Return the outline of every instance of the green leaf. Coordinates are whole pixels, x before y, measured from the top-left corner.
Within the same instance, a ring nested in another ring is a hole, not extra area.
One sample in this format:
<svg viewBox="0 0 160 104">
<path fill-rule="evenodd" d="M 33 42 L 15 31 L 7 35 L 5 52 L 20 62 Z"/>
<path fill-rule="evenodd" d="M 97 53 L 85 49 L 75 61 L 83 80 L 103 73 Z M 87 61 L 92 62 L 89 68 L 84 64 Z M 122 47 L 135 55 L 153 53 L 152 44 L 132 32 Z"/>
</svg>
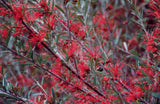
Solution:
<svg viewBox="0 0 160 104">
<path fill-rule="evenodd" d="M 8 48 L 12 48 L 14 40 L 13 36 L 9 36 L 8 43 Z"/>
<path fill-rule="evenodd" d="M 145 77 L 145 79 L 146 79 L 148 83 L 152 83 L 152 81 L 148 78 L 150 77 Z"/>
<path fill-rule="evenodd" d="M 127 58 L 130 57 L 136 60 L 137 60 L 141 59 L 139 57 L 134 55 L 129 55 L 131 56 L 127 56 Z"/>
<path fill-rule="evenodd" d="M 55 6 L 54 0 L 52 0 L 52 9 L 54 8 L 54 4 Z"/>
<path fill-rule="evenodd" d="M 39 64 L 42 64 L 43 58 L 41 55 L 38 57 L 38 60 Z"/>
<path fill-rule="evenodd" d="M 93 77 L 94 83 L 95 87 L 96 85 L 96 76 Z"/>
<path fill-rule="evenodd" d="M 132 36 L 127 34 L 124 34 L 123 37 L 130 39 L 132 39 Z"/>
<path fill-rule="evenodd" d="M 136 100 L 136 103 L 139 104 L 139 102 L 140 101 Z"/>
<path fill-rule="evenodd" d="M 44 94 L 41 93 L 36 93 L 31 95 L 34 96 L 36 98 L 38 98 L 36 97 Z"/>
<path fill-rule="evenodd" d="M 43 85 L 44 81 L 44 76 L 43 78 L 42 76 L 41 85 Z"/>
<path fill-rule="evenodd" d="M 31 91 L 27 91 L 26 98 L 29 98 L 31 93 Z"/>
<path fill-rule="evenodd" d="M 143 63 L 139 63 L 139 66 L 145 67 L 145 64 Z"/>
<path fill-rule="evenodd" d="M 148 76 L 147 75 L 142 69 L 141 71 L 144 76 Z"/>
<path fill-rule="evenodd" d="M 160 99 L 160 95 L 155 92 L 152 92 L 152 95 L 155 97 Z"/>
<path fill-rule="evenodd" d="M 30 56 L 33 61 L 33 51 L 31 51 Z"/>
<path fill-rule="evenodd" d="M 5 74 L 2 80 L 2 86 L 6 87 L 7 81 L 6 82 L 7 76 L 7 74 Z"/>
<path fill-rule="evenodd" d="M 54 88 L 52 86 L 52 95 L 54 99 L 54 101 L 56 97 L 54 92 Z"/>
<path fill-rule="evenodd" d="M 77 19 L 84 25 L 85 25 L 84 20 L 79 16 L 77 16 Z"/>
<path fill-rule="evenodd" d="M 62 8 L 57 5 L 55 5 L 57 9 L 58 8 L 63 14 L 65 13 Z"/>
<path fill-rule="evenodd" d="M 20 95 L 22 95 L 24 90 L 23 86 L 20 90 L 19 94 L 20 92 Z"/>
<path fill-rule="evenodd" d="M 6 43 L 7 45 L 10 39 L 11 35 L 8 35 L 7 33 Z"/>
<path fill-rule="evenodd" d="M 138 57 L 138 52 L 134 50 L 129 51 L 134 55 Z"/>
</svg>

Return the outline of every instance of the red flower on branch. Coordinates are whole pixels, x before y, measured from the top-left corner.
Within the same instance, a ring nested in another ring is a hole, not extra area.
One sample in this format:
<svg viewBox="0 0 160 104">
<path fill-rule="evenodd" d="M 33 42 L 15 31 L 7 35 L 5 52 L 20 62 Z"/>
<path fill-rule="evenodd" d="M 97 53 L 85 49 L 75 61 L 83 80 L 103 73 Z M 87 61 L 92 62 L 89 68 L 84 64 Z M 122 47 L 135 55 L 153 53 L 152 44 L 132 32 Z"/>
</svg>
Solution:
<svg viewBox="0 0 160 104">
<path fill-rule="evenodd" d="M 110 71 L 113 78 L 118 78 L 122 75 L 122 71 L 120 70 L 126 65 L 124 63 L 120 63 L 118 60 L 117 63 L 115 65 L 110 63 L 108 65 L 110 66 L 106 67 L 106 69 L 110 69 L 108 70 Z"/>
<path fill-rule="evenodd" d="M 9 32 L 8 29 L 3 29 L 2 32 L 2 38 L 4 38 L 6 40 L 8 33 Z"/>
<path fill-rule="evenodd" d="M 20 2 L 12 3 L 11 5 L 13 12 L 12 13 L 15 20 L 15 24 L 19 23 L 17 22 L 22 22 L 23 19 L 25 19 L 25 15 L 27 11 L 28 6 L 27 3 L 23 4 L 22 5 L 22 1 L 18 1 Z"/>
</svg>

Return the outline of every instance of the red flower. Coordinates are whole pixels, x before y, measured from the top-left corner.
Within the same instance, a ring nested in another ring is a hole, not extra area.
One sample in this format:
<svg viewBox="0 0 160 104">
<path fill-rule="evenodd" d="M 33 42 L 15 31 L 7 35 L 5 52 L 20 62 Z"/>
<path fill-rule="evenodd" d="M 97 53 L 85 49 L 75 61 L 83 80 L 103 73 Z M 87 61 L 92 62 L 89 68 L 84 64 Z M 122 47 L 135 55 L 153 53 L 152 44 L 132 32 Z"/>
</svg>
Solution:
<svg viewBox="0 0 160 104">
<path fill-rule="evenodd" d="M 128 92 L 129 94 L 126 98 L 127 101 L 129 102 L 134 101 L 140 98 L 143 94 L 143 92 L 141 88 L 138 87 L 133 89 L 133 93 Z"/>
<path fill-rule="evenodd" d="M 27 7 L 28 7 L 27 3 L 23 4 L 19 1 L 18 3 L 12 3 L 11 7 L 12 7 L 13 12 L 13 16 L 15 19 L 15 23 L 23 21 L 21 20 L 24 19 L 26 11 L 27 11 Z"/>
<path fill-rule="evenodd" d="M 91 56 L 91 58 L 93 58 L 95 60 L 99 58 L 102 52 L 100 51 L 99 46 L 94 47 L 88 48 L 87 48 Z"/>
<path fill-rule="evenodd" d="M 86 74 L 89 73 L 90 69 L 88 65 L 86 64 L 84 63 L 86 62 L 82 62 L 82 63 L 77 65 L 77 66 L 80 71 L 79 74 L 80 72 L 80 76 L 85 77 Z"/>
<path fill-rule="evenodd" d="M 147 41 L 147 48 L 146 48 L 148 52 L 150 52 L 148 51 L 154 52 L 158 50 L 156 46 L 157 46 L 153 39 L 151 39 Z"/>
<path fill-rule="evenodd" d="M 33 36 L 29 38 L 29 41 L 32 43 L 38 43 L 42 42 L 46 35 L 45 31 L 44 31 L 41 29 L 38 34 L 32 35 Z"/>
<path fill-rule="evenodd" d="M 40 4 L 39 2 L 38 5 L 46 11 L 49 11 L 49 8 L 46 0 L 41 0 Z"/>
<path fill-rule="evenodd" d="M 56 19 L 55 21 L 56 17 L 56 16 L 57 15 L 53 14 L 52 15 L 46 18 L 46 20 L 43 20 L 45 25 L 42 24 L 41 27 L 45 30 L 53 30 L 53 28 L 54 28 L 56 24 Z"/>
<path fill-rule="evenodd" d="M 26 21 L 29 22 L 33 23 L 36 19 L 38 19 L 43 16 L 43 13 L 39 12 L 35 12 L 35 10 L 33 13 L 33 11 L 30 13 L 26 13 L 26 19 L 27 17 Z"/>
<path fill-rule="evenodd" d="M 2 38 L 4 38 L 6 40 L 8 32 L 8 29 L 3 29 L 2 34 Z"/>
<path fill-rule="evenodd" d="M 70 27 L 70 28 L 76 35 L 79 31 L 81 25 L 83 25 L 79 22 L 78 24 L 72 23 Z"/>
<path fill-rule="evenodd" d="M 5 8 L 0 8 L 0 15 L 3 16 L 7 16 L 9 13 L 10 15 L 10 11 L 3 9 Z"/>
<path fill-rule="evenodd" d="M 22 36 L 23 34 L 23 30 L 24 30 L 22 25 L 20 24 L 19 23 L 17 28 L 15 28 L 15 33 L 13 35 L 14 37 L 18 36 Z"/>
<path fill-rule="evenodd" d="M 120 61 L 117 61 L 116 65 L 114 65 L 110 63 L 109 62 L 109 67 L 106 68 L 108 69 L 113 73 L 111 73 L 113 77 L 113 78 L 117 78 L 120 77 L 121 73 L 122 74 L 121 70 L 124 66 L 125 65 L 118 62 Z"/>
<path fill-rule="evenodd" d="M 147 46 L 147 48 L 146 48 L 148 52 L 151 51 L 152 52 L 156 52 L 158 49 L 156 47 L 152 46 Z"/>
<path fill-rule="evenodd" d="M 78 50 L 79 46 L 78 47 L 79 43 L 78 45 L 76 41 L 72 41 L 74 42 L 70 45 L 69 43 L 68 45 L 70 46 L 66 46 L 68 47 L 66 50 L 67 53 L 69 57 L 72 57 L 76 51 L 77 52 L 79 49 Z M 66 48 L 67 47 L 65 47 L 65 48 Z"/>
<path fill-rule="evenodd" d="M 28 77 L 25 76 L 21 74 L 19 76 L 18 74 L 17 81 L 18 79 L 18 84 L 20 87 L 25 86 L 32 86 L 33 82 L 33 80 Z"/>
<path fill-rule="evenodd" d="M 72 23 L 70 28 L 74 33 L 74 34 L 78 36 L 76 37 L 80 37 L 82 40 L 84 38 L 86 33 L 87 27 L 88 26 L 82 26 L 84 25 L 80 22 L 76 23 Z"/>
</svg>

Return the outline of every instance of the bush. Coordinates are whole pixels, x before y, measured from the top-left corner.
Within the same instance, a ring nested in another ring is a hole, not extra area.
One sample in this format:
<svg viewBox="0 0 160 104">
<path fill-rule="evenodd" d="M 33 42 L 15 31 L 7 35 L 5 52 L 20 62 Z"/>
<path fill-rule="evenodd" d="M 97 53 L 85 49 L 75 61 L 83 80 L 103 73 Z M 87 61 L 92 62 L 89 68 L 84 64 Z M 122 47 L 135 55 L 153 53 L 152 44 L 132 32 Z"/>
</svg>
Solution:
<svg viewBox="0 0 160 104">
<path fill-rule="evenodd" d="M 87 104 L 114 104 L 118 103 L 123 104 L 136 104 L 156 104 L 160 103 L 160 27 L 160 1 L 158 0 L 86 0 L 0 0 L 0 6 L 0 59 L 0 102 L 5 104 L 23 104 L 53 104 L 57 103 L 68 104 L 74 103 Z"/>
</svg>

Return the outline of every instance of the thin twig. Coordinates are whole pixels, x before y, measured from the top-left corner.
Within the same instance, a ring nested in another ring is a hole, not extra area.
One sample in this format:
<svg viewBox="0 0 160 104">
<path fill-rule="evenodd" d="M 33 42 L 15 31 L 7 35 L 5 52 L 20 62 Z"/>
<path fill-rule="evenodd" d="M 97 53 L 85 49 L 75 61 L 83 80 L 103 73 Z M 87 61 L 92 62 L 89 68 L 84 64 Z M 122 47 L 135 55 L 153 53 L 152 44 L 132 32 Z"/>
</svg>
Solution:
<svg viewBox="0 0 160 104">
<path fill-rule="evenodd" d="M 22 103 L 29 102 L 26 98 L 24 98 L 17 96 L 12 93 L 7 92 L 1 89 L 0 88 L 0 93 L 2 93 L 10 96 L 18 100 L 24 102 Z"/>
<path fill-rule="evenodd" d="M 125 104 L 126 104 L 126 103 L 123 98 L 121 94 L 115 86 L 114 88 L 115 84 L 111 87 L 113 87 L 113 91 L 114 89 L 115 91 L 118 95 L 119 96 L 122 103 Z"/>
<path fill-rule="evenodd" d="M 76 59 L 74 55 L 73 58 L 73 59 L 75 66 L 77 72 L 79 75 L 79 70 L 78 69 Z"/>
<path fill-rule="evenodd" d="M 89 51 L 87 49 L 78 39 L 73 33 L 70 33 L 71 35 L 81 46 L 89 55 L 91 55 Z M 69 30 L 61 21 L 56 18 L 56 20 L 67 32 Z"/>
<path fill-rule="evenodd" d="M 89 0 L 89 2 L 87 10 L 85 17 L 85 25 L 87 22 L 88 17 L 91 4 L 91 0 Z"/>
<path fill-rule="evenodd" d="M 102 46 L 102 45 L 98 37 L 97 36 L 97 35 L 94 29 L 93 30 L 93 31 L 98 43 L 99 43 L 99 45 L 104 54 L 107 59 L 108 59 L 108 57 Z"/>
<path fill-rule="evenodd" d="M 67 5 L 64 5 L 65 11 L 65 15 L 67 20 L 67 24 L 68 30 L 67 31 L 69 35 L 70 43 L 72 43 L 72 40 L 70 28 L 69 18 L 68 14 Z"/>
</svg>

